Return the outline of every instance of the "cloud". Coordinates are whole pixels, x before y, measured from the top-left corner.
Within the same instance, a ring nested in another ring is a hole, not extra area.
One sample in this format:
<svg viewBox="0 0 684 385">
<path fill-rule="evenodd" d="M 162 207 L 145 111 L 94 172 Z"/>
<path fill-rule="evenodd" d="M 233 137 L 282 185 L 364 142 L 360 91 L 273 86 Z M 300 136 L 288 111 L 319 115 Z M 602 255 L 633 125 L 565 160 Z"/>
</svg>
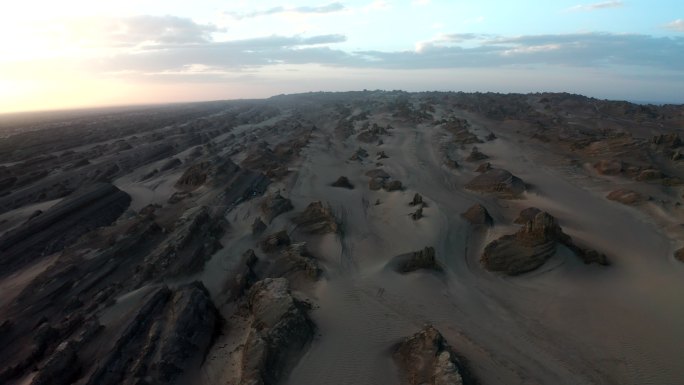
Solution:
<svg viewBox="0 0 684 385">
<path fill-rule="evenodd" d="M 675 31 L 680 32 L 684 32 L 684 19 L 677 19 L 667 24 L 666 23 L 665 28 Z"/>
<path fill-rule="evenodd" d="M 317 6 L 307 6 L 291 7 L 277 6 L 265 10 L 248 12 L 246 13 L 226 12 L 226 14 L 238 20 L 286 13 L 311 14 L 321 14 L 337 12 L 344 10 L 345 8 L 343 4 L 339 2 L 334 2 L 325 5 Z"/>
<path fill-rule="evenodd" d="M 624 6 L 623 1 L 617 0 L 607 1 L 589 4 L 583 4 L 574 6 L 567 9 L 569 11 L 592 11 L 613 8 L 619 8 Z"/>
<path fill-rule="evenodd" d="M 346 41 L 343 35 L 297 36 L 274 36 L 223 42 L 213 42 L 152 49 L 117 55 L 91 64 L 91 69 L 101 72 L 118 73 L 122 71 L 139 76 L 158 76 L 165 73 L 188 77 L 189 81 L 195 78 L 224 78 L 221 73 L 237 73 L 256 70 L 263 71 L 283 65 L 316 65 L 337 70 L 342 68 L 355 69 L 429 70 L 433 69 L 508 68 L 548 66 L 570 70 L 574 68 L 613 70 L 630 67 L 646 74 L 669 72 L 684 81 L 684 69 L 680 65 L 684 60 L 684 37 L 668 37 L 658 38 L 653 36 L 601 33 L 534 35 L 512 37 L 471 34 L 446 34 L 424 43 L 420 50 L 394 51 L 367 50 L 350 52 L 335 48 L 334 43 Z"/>
</svg>

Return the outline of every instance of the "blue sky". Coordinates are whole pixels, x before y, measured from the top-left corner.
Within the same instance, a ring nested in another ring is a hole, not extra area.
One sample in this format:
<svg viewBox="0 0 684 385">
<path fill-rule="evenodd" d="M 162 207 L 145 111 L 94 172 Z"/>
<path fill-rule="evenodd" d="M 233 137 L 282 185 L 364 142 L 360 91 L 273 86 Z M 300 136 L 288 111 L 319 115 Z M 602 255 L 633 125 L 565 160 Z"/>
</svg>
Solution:
<svg viewBox="0 0 684 385">
<path fill-rule="evenodd" d="M 684 103 L 684 2 L 675 1 L 465 1 L 414 0 L 306 1 L 145 1 L 25 0 L 0 15 L 0 112 L 120 104 L 263 97 L 282 93 L 360 89 L 453 90 L 511 92 L 567 91 L 605 98 Z"/>
</svg>

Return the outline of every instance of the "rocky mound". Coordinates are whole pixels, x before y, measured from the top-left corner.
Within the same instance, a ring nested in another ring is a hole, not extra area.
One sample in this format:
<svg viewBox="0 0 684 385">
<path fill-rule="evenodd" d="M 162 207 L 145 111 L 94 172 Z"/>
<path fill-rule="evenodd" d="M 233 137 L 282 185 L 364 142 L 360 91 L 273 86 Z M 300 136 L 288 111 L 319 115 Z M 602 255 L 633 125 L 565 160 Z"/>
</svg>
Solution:
<svg viewBox="0 0 684 385">
<path fill-rule="evenodd" d="M 491 216 L 488 212 L 486 208 L 480 204 L 474 204 L 465 212 L 460 215 L 467 220 L 471 225 L 478 226 L 493 226 L 493 220 Z"/>
<path fill-rule="evenodd" d="M 221 322 L 220 315 L 211 301 L 209 294 L 201 283 L 195 282 L 174 290 L 164 287 L 153 293 L 132 319 L 130 323 L 117 338 L 112 350 L 98 362 L 95 370 L 85 384 L 96 385 L 145 383 L 168 384 L 172 383 L 185 371 L 191 367 L 199 367 L 204 355 L 211 345 Z"/>
<path fill-rule="evenodd" d="M 254 284 L 249 292 L 248 305 L 253 319 L 250 332 L 245 342 L 242 354 L 240 384 L 257 384 L 272 385 L 280 382 L 297 362 L 312 339 L 315 332 L 315 326 L 308 316 L 310 306 L 306 303 L 295 298 L 290 291 L 288 281 L 283 278 L 267 278 Z"/>
<path fill-rule="evenodd" d="M 477 176 L 465 185 L 466 188 L 473 191 L 495 194 L 503 198 L 513 198 L 517 197 L 524 192 L 526 188 L 524 182 L 519 178 L 506 170 L 493 168 Z"/>
<path fill-rule="evenodd" d="M 349 180 L 346 176 L 340 176 L 336 181 L 331 184 L 331 186 L 349 189 L 354 189 L 354 186 Z"/>
<path fill-rule="evenodd" d="M 438 330 L 431 326 L 426 326 L 420 331 L 396 345 L 394 349 L 393 356 L 395 362 L 399 368 L 404 382 L 413 385 L 461 385 L 474 383 L 464 364 Z"/>
<path fill-rule="evenodd" d="M 273 219 L 282 214 L 286 212 L 290 211 L 294 208 L 292 204 L 291 200 L 284 197 L 278 192 L 274 195 L 268 197 L 263 200 L 260 206 L 261 210 L 264 215 L 264 219 L 266 223 L 270 223 Z"/>
<path fill-rule="evenodd" d="M 306 278 L 315 280 L 319 278 L 323 271 L 319 264 L 317 259 L 308 251 L 305 242 L 299 242 L 284 246 L 281 251 L 278 257 L 271 260 L 271 263 L 262 276 L 275 278 L 278 277 L 292 278 L 296 275 L 304 276 Z"/>
<path fill-rule="evenodd" d="M 299 227 L 297 228 L 306 233 L 313 234 L 335 233 L 338 229 L 338 225 L 330 207 L 327 205 L 323 205 L 322 201 L 316 201 L 309 204 L 305 210 L 291 220 Z"/>
<path fill-rule="evenodd" d="M 569 248 L 586 263 L 597 263 L 603 265 L 608 265 L 606 256 L 595 251 L 577 246 L 568 235 L 564 233 L 554 217 L 545 212 L 541 211 L 531 220 L 525 223 L 519 231 L 511 235 L 505 235 L 489 243 L 485 248 L 481 258 L 482 265 L 488 270 L 502 272 L 509 275 L 517 275 L 534 270 L 544 264 L 549 258 L 555 254 L 558 242 Z"/>
<path fill-rule="evenodd" d="M 409 273 L 421 269 L 425 269 L 438 271 L 442 271 L 443 269 L 439 262 L 436 260 L 434 247 L 426 247 L 422 250 L 421 250 L 397 256 L 392 259 L 387 266 L 402 274 Z"/>
<path fill-rule="evenodd" d="M 105 183 L 98 183 L 78 191 L 60 202 L 41 214 L 33 218 L 14 230 L 7 232 L 0 237 L 0 275 L 7 274 L 41 256 L 54 253 L 75 242 L 82 235 L 101 226 L 109 225 L 117 219 L 128 207 L 131 201 L 130 196 L 113 185 Z"/>
<path fill-rule="evenodd" d="M 636 205 L 650 200 L 650 198 L 632 190 L 626 189 L 620 189 L 610 192 L 606 197 L 607 199 L 621 203 L 627 205 Z"/>
</svg>

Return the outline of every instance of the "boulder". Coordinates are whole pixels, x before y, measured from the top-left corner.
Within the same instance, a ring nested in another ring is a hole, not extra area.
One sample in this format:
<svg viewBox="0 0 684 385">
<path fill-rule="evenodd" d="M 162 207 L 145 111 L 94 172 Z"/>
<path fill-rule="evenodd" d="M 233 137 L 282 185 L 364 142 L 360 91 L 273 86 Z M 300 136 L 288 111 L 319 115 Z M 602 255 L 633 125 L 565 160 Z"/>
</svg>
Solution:
<svg viewBox="0 0 684 385">
<path fill-rule="evenodd" d="M 482 173 L 486 172 L 492 169 L 492 166 L 490 162 L 486 162 L 481 164 L 475 169 L 475 172 Z"/>
<path fill-rule="evenodd" d="M 684 247 L 675 251 L 674 255 L 675 259 L 679 261 L 684 263 Z"/>
<path fill-rule="evenodd" d="M 267 226 L 262 220 L 260 217 L 256 217 L 253 222 L 251 226 L 253 236 L 254 235 L 258 235 L 262 233 L 266 230 Z"/>
</svg>

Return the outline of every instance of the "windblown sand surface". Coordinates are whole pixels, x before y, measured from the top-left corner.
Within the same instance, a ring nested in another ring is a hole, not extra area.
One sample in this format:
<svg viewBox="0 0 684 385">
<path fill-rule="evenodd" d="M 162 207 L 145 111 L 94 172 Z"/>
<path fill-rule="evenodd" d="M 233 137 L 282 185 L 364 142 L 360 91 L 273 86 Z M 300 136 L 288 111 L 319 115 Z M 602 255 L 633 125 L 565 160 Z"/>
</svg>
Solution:
<svg viewBox="0 0 684 385">
<path fill-rule="evenodd" d="M 71 176 L 68 183 L 58 178 L 75 172 L 65 166 L 0 196 L 3 253 L 20 247 L 8 241 L 37 208 L 46 212 L 78 193 L 40 194 L 49 184 L 62 183 L 75 191 L 92 183 L 110 183 L 130 196 L 130 203 L 118 220 L 84 226 L 79 239 L 50 247 L 51 255 L 36 252 L 22 262 L 0 258 L 0 360 L 0 383 L 34 383 L 47 373 L 59 373 L 64 384 L 129 383 L 144 377 L 156 383 L 193 384 L 413 384 L 396 355 L 397 345 L 430 323 L 449 342 L 464 383 L 497 384 L 676 384 L 684 381 L 681 350 L 684 345 L 684 264 L 672 256 L 684 243 L 682 202 L 684 166 L 678 159 L 678 134 L 684 123 L 682 106 L 645 107 L 562 94 L 517 95 L 423 94 L 364 92 L 343 94 L 310 94 L 196 107 L 176 123 L 163 122 L 142 134 L 119 130 L 131 150 L 101 151 L 86 167 L 118 165 L 107 177 Z M 520 211 L 533 206 L 551 215 L 577 246 L 605 256 L 610 264 L 589 263 L 560 242 L 540 267 L 514 276 L 486 270 L 480 260 L 486 245 L 525 226 L 513 223 Z M 474 170 L 485 161 L 524 182 L 524 191 L 504 180 L 477 190 L 466 185 L 480 174 Z M 432 246 L 436 260 L 412 272 L 397 272 L 397 259 Z M 473 226 L 461 215 L 475 204 L 481 204 L 493 219 L 493 226 Z M 651 198 L 628 206 L 605 197 L 618 188 L 628 188 Z M 278 194 L 290 200 L 293 208 L 266 219 L 262 203 Z M 127 155 L 129 151 L 152 143 L 166 148 L 155 156 Z M 618 172 L 608 175 L 594 164 L 607 159 L 622 161 Z M 268 248 L 262 240 L 282 229 L 289 239 Z M 474 146 L 489 158 L 475 162 L 466 161 Z M 8 169 L 23 157 L 4 156 Z M 79 210 L 59 214 L 67 220 L 78 217 Z M 321 201 L 321 211 L 311 214 L 310 203 Z M 254 230 L 255 218 L 261 218 L 266 227 Z M 343 175 L 349 180 L 341 187 L 332 185 Z M 425 203 L 410 206 L 417 192 Z M 78 151 L 94 151 L 75 141 Z M 302 214 L 312 226 L 298 225 Z M 401 181 L 400 190 L 389 186 L 392 181 Z M 45 342 L 31 336 L 46 332 Z M 61 344 L 73 346 L 75 353 L 71 355 Z"/>
</svg>

